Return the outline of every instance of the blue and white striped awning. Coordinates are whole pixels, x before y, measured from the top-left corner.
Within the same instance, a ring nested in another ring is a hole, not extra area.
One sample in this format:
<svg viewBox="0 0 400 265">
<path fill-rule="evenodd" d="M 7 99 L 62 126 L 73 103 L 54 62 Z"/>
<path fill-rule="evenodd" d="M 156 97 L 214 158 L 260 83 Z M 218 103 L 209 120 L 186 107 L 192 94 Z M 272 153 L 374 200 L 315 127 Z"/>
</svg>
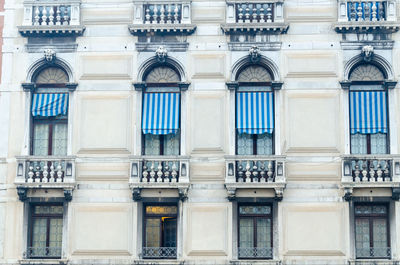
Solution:
<svg viewBox="0 0 400 265">
<path fill-rule="evenodd" d="M 366 134 L 383 133 L 387 133 L 387 99 L 385 91 L 350 91 L 350 128 L 351 134 Z"/>
<path fill-rule="evenodd" d="M 41 94 L 33 94 L 32 104 L 31 111 L 33 116 L 38 116 L 49 117 L 61 115 L 66 115 L 68 110 L 68 105 L 69 97 L 67 93 L 59 94 L 53 93 L 45 94 L 39 93 Z"/>
<path fill-rule="evenodd" d="M 272 134 L 274 127 L 274 101 L 273 92 L 238 92 L 236 98 L 236 124 L 239 135 L 243 133 L 250 134 L 260 134 L 267 133 Z"/>
<path fill-rule="evenodd" d="M 178 132 L 180 125 L 180 93 L 144 93 L 143 101 L 142 124 L 142 130 L 144 134 L 164 135 L 169 134 L 175 134 Z"/>
</svg>

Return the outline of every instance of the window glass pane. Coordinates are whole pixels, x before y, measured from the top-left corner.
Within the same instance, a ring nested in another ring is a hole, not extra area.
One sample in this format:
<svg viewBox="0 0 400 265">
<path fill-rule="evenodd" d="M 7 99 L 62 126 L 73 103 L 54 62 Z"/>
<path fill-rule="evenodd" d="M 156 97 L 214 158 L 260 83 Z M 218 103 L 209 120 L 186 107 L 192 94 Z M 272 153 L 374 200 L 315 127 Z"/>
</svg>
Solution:
<svg viewBox="0 0 400 265">
<path fill-rule="evenodd" d="M 371 154 L 386 154 L 387 152 L 387 134 L 379 133 L 375 134 L 371 134 Z"/>
<path fill-rule="evenodd" d="M 253 140 L 252 135 L 246 134 L 238 134 L 237 137 L 237 154 L 240 155 L 253 155 Z"/>
<path fill-rule="evenodd" d="M 176 216 L 177 212 L 177 207 L 175 206 L 146 206 L 146 214 L 164 215 L 168 215 L 175 214 Z"/>
<path fill-rule="evenodd" d="M 68 129 L 68 125 L 65 123 L 60 123 L 58 124 L 54 124 L 53 128 L 52 155 L 61 156 L 66 155 L 67 153 L 67 149 Z"/>
<path fill-rule="evenodd" d="M 145 243 L 146 243 L 145 247 L 161 247 L 160 244 L 160 238 L 161 234 L 160 233 L 161 223 L 159 218 L 147 218 L 146 221 L 146 238 Z"/>
<path fill-rule="evenodd" d="M 180 134 L 178 133 L 176 134 L 170 134 L 163 136 L 165 137 L 164 146 L 164 155 L 179 155 L 180 136 Z"/>
<path fill-rule="evenodd" d="M 145 136 L 144 134 L 145 148 L 145 155 L 160 155 L 160 138 L 158 135 L 146 134 Z"/>
<path fill-rule="evenodd" d="M 45 218 L 34 218 L 33 221 L 32 241 L 32 245 L 31 256 L 37 256 L 42 257 L 46 256 L 46 247 L 47 227 L 47 219 Z"/>
<path fill-rule="evenodd" d="M 246 214 L 270 214 L 271 212 L 271 207 L 269 206 L 240 206 L 239 208 L 239 212 L 241 215 Z"/>
<path fill-rule="evenodd" d="M 358 214 L 386 214 L 387 212 L 387 207 L 383 205 L 375 205 L 371 206 L 367 205 L 359 205 L 355 207 L 355 213 Z"/>
<path fill-rule="evenodd" d="M 272 154 L 273 146 L 273 140 L 272 134 L 264 133 L 266 134 L 261 134 L 257 135 L 257 154 L 260 155 L 270 155 Z"/>
<path fill-rule="evenodd" d="M 48 155 L 48 151 L 49 137 L 48 139 L 49 133 L 49 125 L 47 124 L 34 124 L 33 141 L 33 155 L 42 156 L 46 156 Z"/>
<path fill-rule="evenodd" d="M 351 153 L 354 154 L 367 154 L 367 135 L 363 134 L 352 134 L 351 137 Z"/>
<path fill-rule="evenodd" d="M 63 214 L 63 206 L 35 206 L 34 209 L 34 213 L 37 214 Z"/>
<path fill-rule="evenodd" d="M 355 222 L 356 242 L 356 251 L 357 257 L 369 257 L 370 255 L 370 238 L 369 221 L 370 220 L 366 219 L 357 218 Z"/>
<path fill-rule="evenodd" d="M 387 240 L 387 220 L 385 219 L 374 219 L 373 222 L 373 242 L 374 252 L 375 256 L 379 257 L 386 256 L 387 254 L 388 241 Z"/>
<path fill-rule="evenodd" d="M 61 256 L 62 238 L 63 222 L 62 218 L 53 218 L 50 220 L 49 247 L 49 256 L 56 257 L 57 257 Z"/>
<path fill-rule="evenodd" d="M 177 219 L 175 218 L 162 218 L 162 219 L 164 223 L 164 228 L 163 232 L 164 234 L 163 239 L 164 237 L 163 247 L 176 247 L 176 235 Z"/>
<path fill-rule="evenodd" d="M 240 218 L 239 225 L 240 248 L 248 247 L 250 248 L 254 247 L 254 226 L 253 219 L 251 218 Z"/>
<path fill-rule="evenodd" d="M 260 248 L 270 248 L 271 246 L 271 219 L 263 218 L 257 218 L 256 222 L 257 224 L 257 247 Z"/>
</svg>

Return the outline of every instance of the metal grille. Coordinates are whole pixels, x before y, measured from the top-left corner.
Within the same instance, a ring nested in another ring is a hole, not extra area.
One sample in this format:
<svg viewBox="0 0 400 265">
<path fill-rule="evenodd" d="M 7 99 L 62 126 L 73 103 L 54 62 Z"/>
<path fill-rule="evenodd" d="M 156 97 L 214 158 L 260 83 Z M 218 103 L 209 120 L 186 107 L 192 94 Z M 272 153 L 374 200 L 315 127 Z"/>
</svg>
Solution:
<svg viewBox="0 0 400 265">
<path fill-rule="evenodd" d="M 240 247 L 239 246 L 238 251 L 239 258 L 257 258 L 272 259 L 272 248 L 255 247 L 251 248 L 244 247 Z"/>
<path fill-rule="evenodd" d="M 28 247 L 27 252 L 27 257 L 30 258 L 61 258 L 61 247 Z"/>
<path fill-rule="evenodd" d="M 176 258 L 177 254 L 177 250 L 176 247 L 143 247 L 143 258 Z"/>
<path fill-rule="evenodd" d="M 356 250 L 356 254 L 357 258 L 390 258 L 391 256 L 391 248 L 387 247 L 383 247 L 381 248 L 375 247 L 377 248 L 357 248 Z"/>
</svg>

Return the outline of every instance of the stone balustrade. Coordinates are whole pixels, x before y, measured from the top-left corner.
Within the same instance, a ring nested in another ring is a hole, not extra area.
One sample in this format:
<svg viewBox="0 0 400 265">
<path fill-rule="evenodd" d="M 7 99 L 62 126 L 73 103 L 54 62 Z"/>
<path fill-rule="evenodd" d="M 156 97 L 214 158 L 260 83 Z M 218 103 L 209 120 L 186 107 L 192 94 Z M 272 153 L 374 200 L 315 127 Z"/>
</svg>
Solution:
<svg viewBox="0 0 400 265">
<path fill-rule="evenodd" d="M 38 1 L 24 1 L 24 16 L 22 26 L 18 27 L 21 34 L 23 35 L 46 34 L 57 34 L 61 35 L 70 34 L 81 34 L 85 28 L 81 25 L 80 10 L 80 0 L 65 1 L 57 1 L 42 0 Z"/>
<path fill-rule="evenodd" d="M 132 34 L 140 34 L 153 31 L 153 32 L 176 33 L 176 32 L 189 34 L 194 32 L 196 27 L 191 24 L 191 1 L 177 1 L 163 0 L 165 1 L 153 2 L 138 1 L 134 3 L 134 15 L 133 24 L 129 26 L 129 28 Z"/>
<path fill-rule="evenodd" d="M 282 156 L 270 156 L 266 157 L 260 156 L 228 156 L 226 159 L 226 170 L 225 185 L 228 191 L 228 198 L 235 196 L 236 189 L 241 188 L 270 188 L 274 189 L 277 197 L 281 198 L 286 183 L 285 170 L 285 158 Z"/>
<path fill-rule="evenodd" d="M 373 1 L 369 0 L 365 1 L 353 0 L 338 0 L 338 22 L 335 26 L 336 31 L 343 33 L 354 31 L 372 32 L 378 30 L 386 32 L 396 32 L 399 28 L 397 21 L 397 9 L 395 0 L 383 0 Z"/>
<path fill-rule="evenodd" d="M 17 157 L 17 176 L 15 182 L 18 185 L 42 186 L 50 187 L 54 186 L 55 187 L 64 184 L 71 184 L 75 183 L 75 157 L 43 157 L 27 156 L 25 157 Z"/>
</svg>

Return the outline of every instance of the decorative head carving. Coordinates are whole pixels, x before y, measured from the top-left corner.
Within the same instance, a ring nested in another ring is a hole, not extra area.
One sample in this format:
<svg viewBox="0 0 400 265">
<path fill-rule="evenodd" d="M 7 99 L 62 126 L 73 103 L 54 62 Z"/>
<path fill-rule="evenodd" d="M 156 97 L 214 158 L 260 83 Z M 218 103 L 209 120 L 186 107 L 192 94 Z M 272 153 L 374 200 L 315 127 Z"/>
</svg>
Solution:
<svg viewBox="0 0 400 265">
<path fill-rule="evenodd" d="M 250 61 L 251 60 L 253 62 L 258 62 L 260 58 L 260 49 L 255 45 L 253 45 L 249 50 Z"/>
<path fill-rule="evenodd" d="M 364 61 L 369 62 L 371 61 L 374 54 L 374 47 L 370 45 L 365 45 L 367 46 L 363 46 L 361 52 L 361 56 L 363 57 Z"/>
<path fill-rule="evenodd" d="M 56 52 L 54 50 L 50 49 L 46 49 L 45 51 L 44 49 L 44 56 L 46 61 L 50 63 L 53 62 L 56 56 Z"/>
<path fill-rule="evenodd" d="M 163 46 L 159 46 L 156 50 L 155 52 L 156 54 L 157 60 L 162 63 L 165 62 L 166 58 L 168 55 L 167 49 Z"/>
</svg>

